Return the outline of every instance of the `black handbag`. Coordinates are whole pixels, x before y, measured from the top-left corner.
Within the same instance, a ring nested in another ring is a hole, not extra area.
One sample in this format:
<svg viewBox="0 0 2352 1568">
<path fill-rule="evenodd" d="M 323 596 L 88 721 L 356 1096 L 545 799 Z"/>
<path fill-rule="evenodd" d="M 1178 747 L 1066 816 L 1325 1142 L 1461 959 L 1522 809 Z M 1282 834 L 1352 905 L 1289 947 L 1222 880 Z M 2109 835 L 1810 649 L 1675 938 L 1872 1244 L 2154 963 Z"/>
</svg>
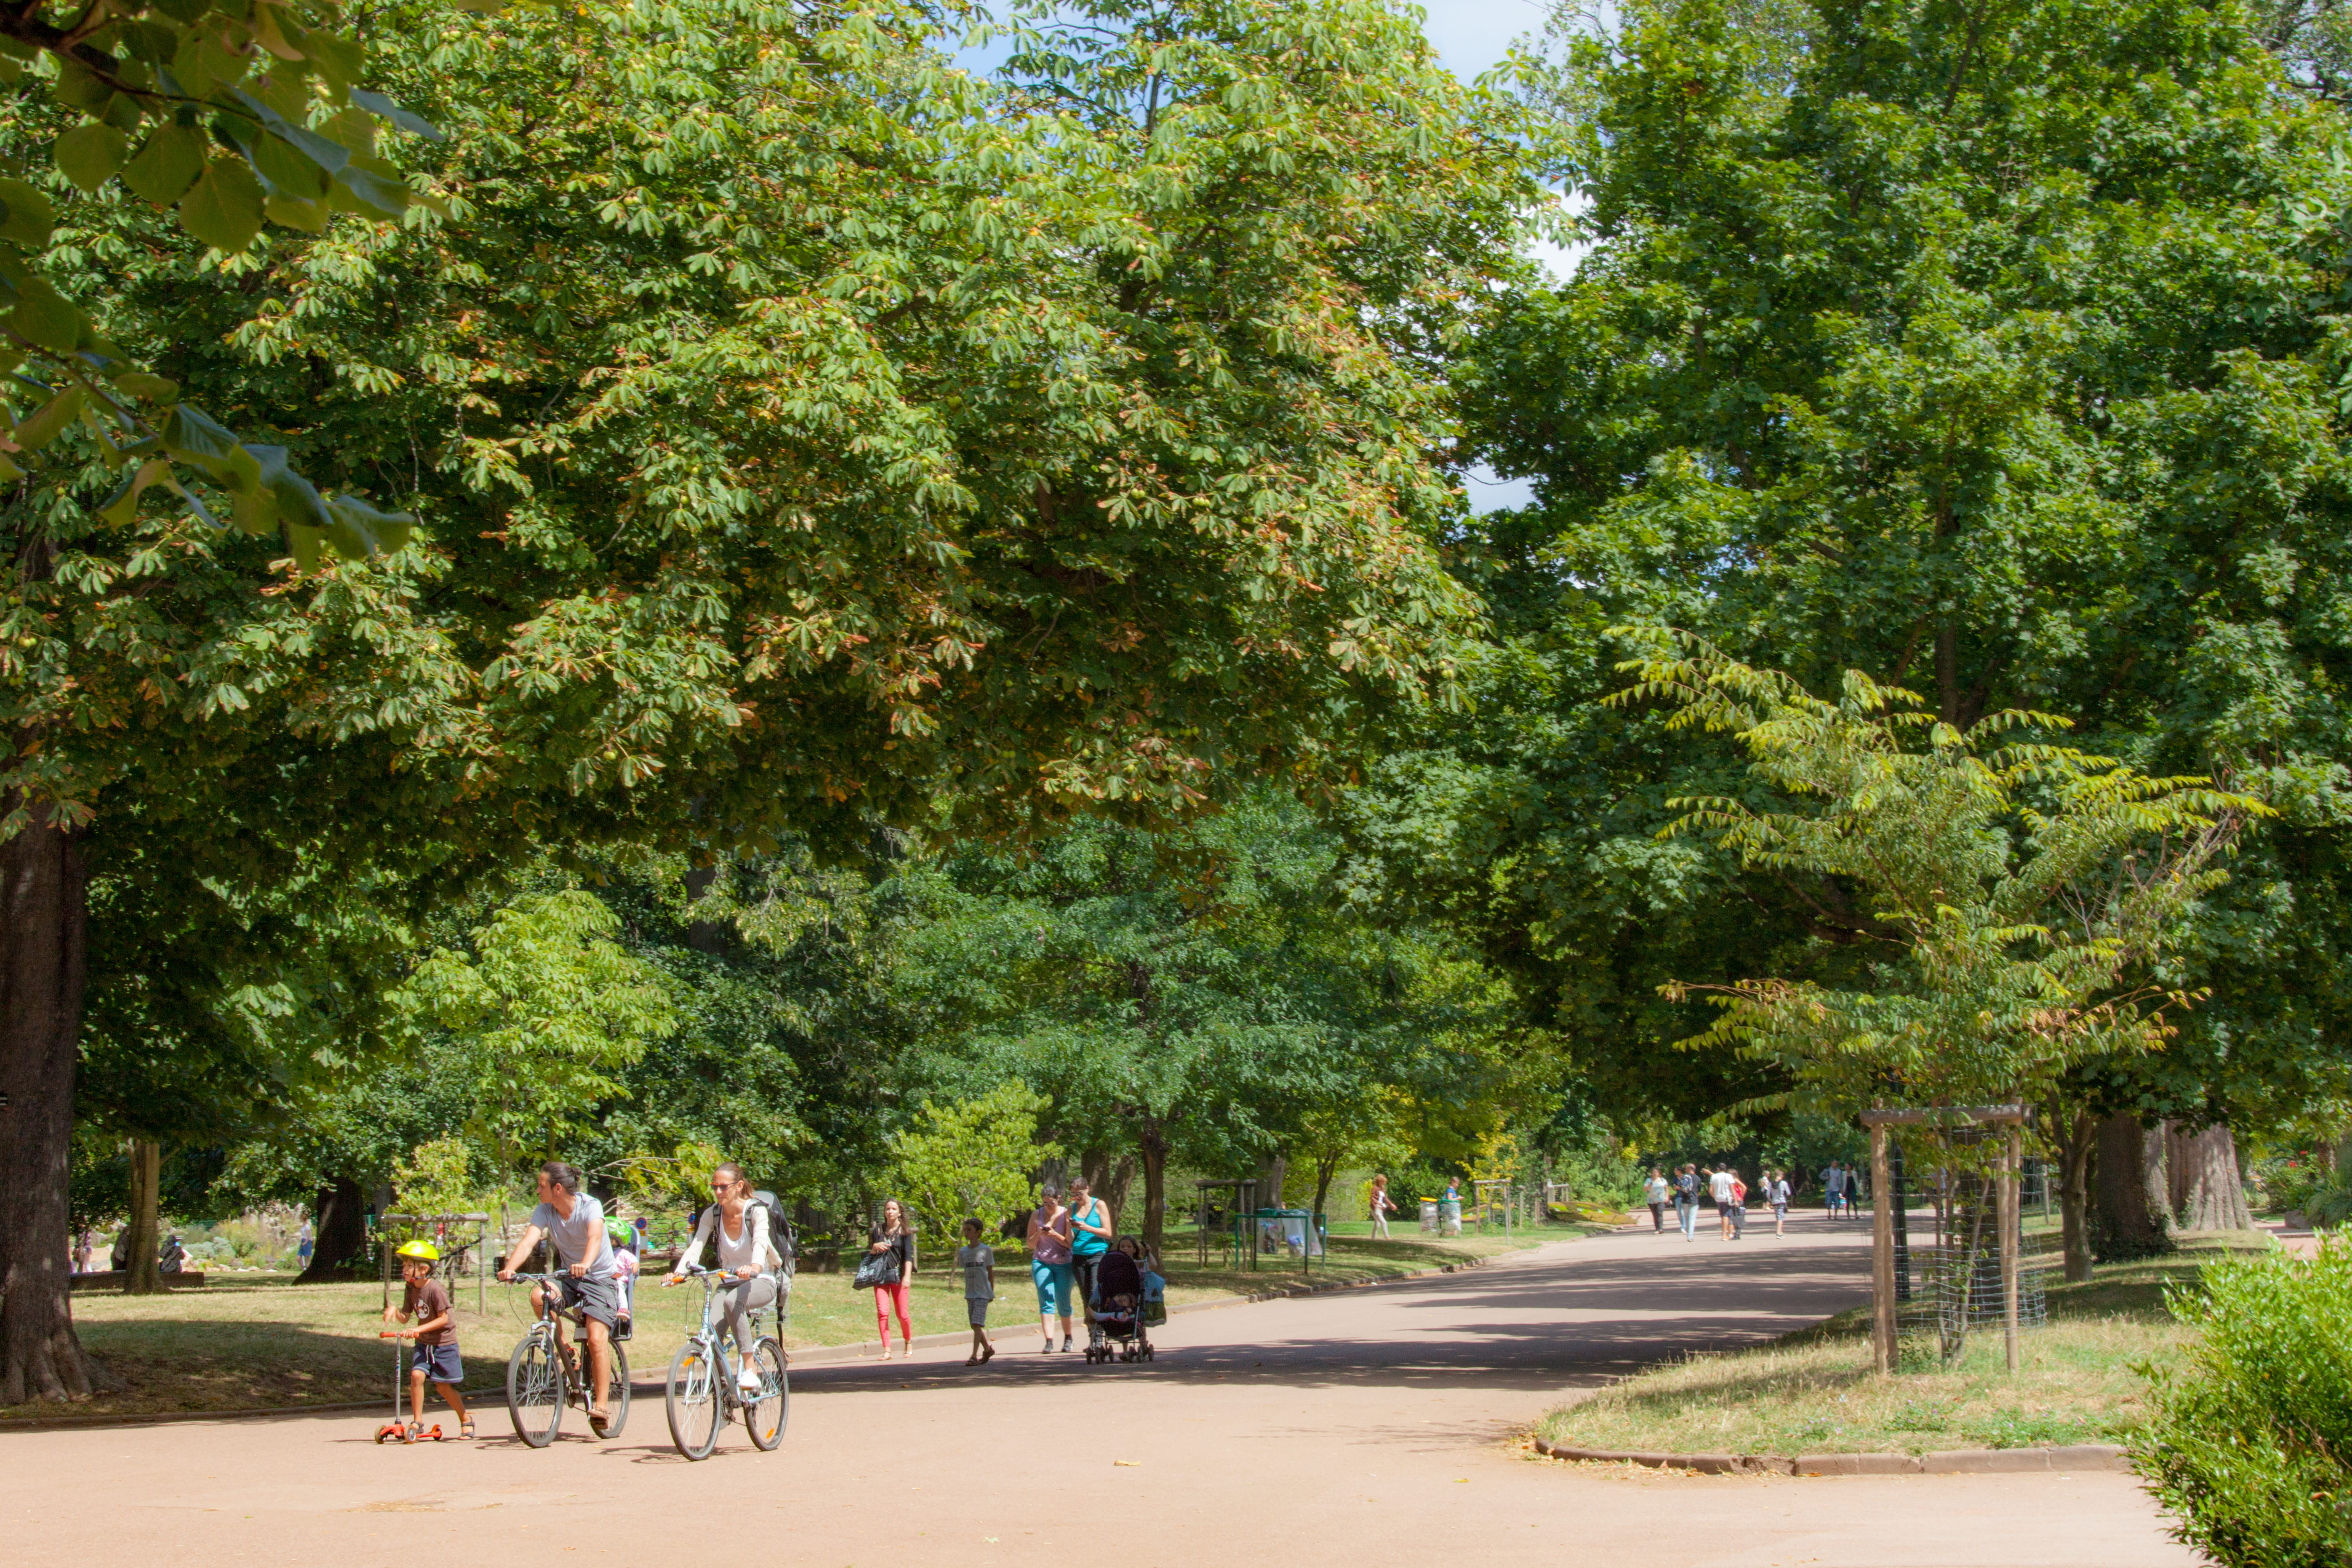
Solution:
<svg viewBox="0 0 2352 1568">
<path fill-rule="evenodd" d="M 895 1248 L 878 1253 L 868 1252 L 856 1270 L 852 1281 L 854 1288 L 864 1289 L 894 1286 L 899 1282 L 900 1268 L 897 1252 Z"/>
</svg>

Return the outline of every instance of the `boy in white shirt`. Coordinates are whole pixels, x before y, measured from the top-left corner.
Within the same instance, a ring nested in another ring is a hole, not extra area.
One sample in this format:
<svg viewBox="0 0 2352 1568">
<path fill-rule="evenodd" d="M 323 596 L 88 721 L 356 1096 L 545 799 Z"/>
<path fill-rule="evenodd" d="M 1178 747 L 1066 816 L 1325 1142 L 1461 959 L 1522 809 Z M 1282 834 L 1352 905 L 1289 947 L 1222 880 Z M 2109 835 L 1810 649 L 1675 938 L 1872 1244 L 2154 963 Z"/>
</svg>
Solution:
<svg viewBox="0 0 2352 1568">
<path fill-rule="evenodd" d="M 985 1228 L 979 1218 L 968 1218 L 961 1226 L 965 1245 L 958 1249 L 954 1261 L 962 1271 L 969 1321 L 973 1336 L 971 1352 L 966 1365 L 982 1365 L 995 1353 L 986 1332 L 987 1311 L 994 1295 L 992 1248 L 982 1242 Z"/>
</svg>

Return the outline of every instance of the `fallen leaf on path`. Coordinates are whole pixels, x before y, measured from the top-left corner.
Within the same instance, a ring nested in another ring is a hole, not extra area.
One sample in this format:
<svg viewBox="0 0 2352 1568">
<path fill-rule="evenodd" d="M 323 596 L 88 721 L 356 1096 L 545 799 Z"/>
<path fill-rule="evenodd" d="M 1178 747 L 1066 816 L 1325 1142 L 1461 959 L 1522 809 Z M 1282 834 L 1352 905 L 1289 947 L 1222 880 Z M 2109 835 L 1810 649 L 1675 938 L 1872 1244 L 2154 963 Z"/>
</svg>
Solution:
<svg viewBox="0 0 2352 1568">
<path fill-rule="evenodd" d="M 1135 1461 L 1121 1459 L 1113 1459 L 1113 1465 L 1120 1467 L 1139 1468 L 1139 1461 Z"/>
</svg>

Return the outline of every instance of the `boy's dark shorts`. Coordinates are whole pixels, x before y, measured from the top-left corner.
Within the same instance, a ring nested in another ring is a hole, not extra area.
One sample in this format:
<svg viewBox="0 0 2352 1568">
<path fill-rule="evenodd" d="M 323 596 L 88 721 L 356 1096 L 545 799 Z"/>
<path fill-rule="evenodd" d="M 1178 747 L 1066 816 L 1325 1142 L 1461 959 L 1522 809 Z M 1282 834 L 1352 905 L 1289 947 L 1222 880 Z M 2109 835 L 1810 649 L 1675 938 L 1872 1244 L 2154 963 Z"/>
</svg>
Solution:
<svg viewBox="0 0 2352 1568">
<path fill-rule="evenodd" d="M 564 1307 L 580 1306 L 587 1318 L 602 1322 L 609 1329 L 615 1325 L 618 1308 L 618 1295 L 614 1282 L 611 1279 L 574 1278 L 567 1273 L 560 1277 Z"/>
<path fill-rule="evenodd" d="M 460 1384 L 464 1379 L 458 1347 L 452 1342 L 438 1345 L 413 1347 L 412 1371 L 425 1371 L 429 1380 L 437 1384 Z"/>
</svg>

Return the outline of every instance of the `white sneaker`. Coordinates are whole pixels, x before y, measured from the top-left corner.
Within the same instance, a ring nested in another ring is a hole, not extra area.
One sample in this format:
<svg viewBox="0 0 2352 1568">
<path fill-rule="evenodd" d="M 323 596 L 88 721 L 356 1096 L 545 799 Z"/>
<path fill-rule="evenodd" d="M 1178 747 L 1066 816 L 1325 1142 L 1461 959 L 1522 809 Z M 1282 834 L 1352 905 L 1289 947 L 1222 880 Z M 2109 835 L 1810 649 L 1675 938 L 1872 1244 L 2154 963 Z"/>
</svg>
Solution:
<svg viewBox="0 0 2352 1568">
<path fill-rule="evenodd" d="M 737 1381 L 739 1388 L 743 1393 L 756 1394 L 761 1386 L 760 1373 L 752 1368 L 746 1366 L 739 1370 Z"/>
</svg>

